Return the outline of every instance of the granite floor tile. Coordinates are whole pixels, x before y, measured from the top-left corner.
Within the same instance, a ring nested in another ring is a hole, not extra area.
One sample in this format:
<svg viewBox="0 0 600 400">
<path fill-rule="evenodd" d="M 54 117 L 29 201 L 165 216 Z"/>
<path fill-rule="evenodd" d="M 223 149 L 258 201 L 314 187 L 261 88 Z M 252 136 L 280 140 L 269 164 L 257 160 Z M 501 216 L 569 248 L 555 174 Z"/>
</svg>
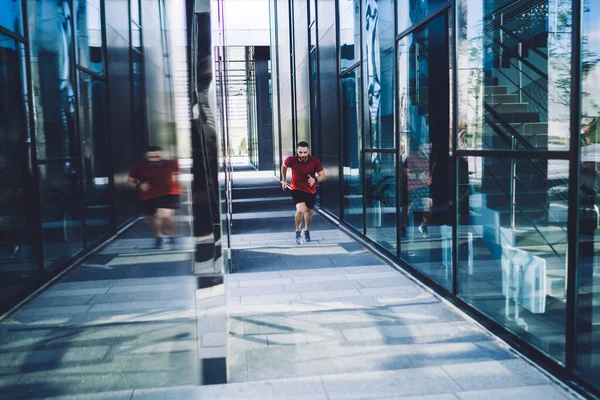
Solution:
<svg viewBox="0 0 600 400">
<path fill-rule="evenodd" d="M 489 389 L 549 384 L 549 379 L 541 372 L 521 359 L 511 359 L 513 360 L 493 361 L 446 365 L 442 366 L 447 373 L 461 386 L 464 391 L 469 391 Z"/>
<path fill-rule="evenodd" d="M 561 400 L 574 399 L 576 398 L 561 388 L 554 385 L 538 385 L 533 386 L 510 388 L 493 389 L 464 392 L 455 393 L 460 400 L 478 400 L 482 399 L 491 400 L 521 399 L 534 400 Z"/>
<path fill-rule="evenodd" d="M 460 387 L 440 368 L 421 368 L 398 371 L 391 371 L 371 372 L 359 374 L 346 374 L 334 376 L 323 376 L 322 379 L 328 395 L 331 400 L 341 399 L 345 400 L 360 399 L 381 399 L 387 397 L 408 396 L 451 393 L 459 391 Z"/>
</svg>

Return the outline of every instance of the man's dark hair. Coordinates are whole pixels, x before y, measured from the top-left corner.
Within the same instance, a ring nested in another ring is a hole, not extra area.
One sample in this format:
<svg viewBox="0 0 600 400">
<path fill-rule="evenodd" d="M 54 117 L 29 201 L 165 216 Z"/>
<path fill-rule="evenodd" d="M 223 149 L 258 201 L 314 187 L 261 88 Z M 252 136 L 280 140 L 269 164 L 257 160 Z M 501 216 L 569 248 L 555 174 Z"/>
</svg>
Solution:
<svg viewBox="0 0 600 400">
<path fill-rule="evenodd" d="M 309 144 L 305 141 L 302 141 L 297 144 L 297 148 L 301 147 L 305 147 L 309 148 Z"/>
<path fill-rule="evenodd" d="M 152 145 L 154 146 L 148 146 L 146 150 L 146 152 L 153 152 L 162 151 L 162 148 L 160 146 L 156 146 Z"/>
</svg>

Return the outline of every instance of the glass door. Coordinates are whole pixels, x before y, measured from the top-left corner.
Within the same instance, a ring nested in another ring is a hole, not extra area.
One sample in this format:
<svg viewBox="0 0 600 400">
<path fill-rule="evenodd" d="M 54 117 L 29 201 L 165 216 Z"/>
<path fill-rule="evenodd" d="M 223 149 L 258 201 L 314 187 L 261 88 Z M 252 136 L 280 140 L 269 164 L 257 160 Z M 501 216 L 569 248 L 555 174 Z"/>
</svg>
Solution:
<svg viewBox="0 0 600 400">
<path fill-rule="evenodd" d="M 448 289 L 452 288 L 452 251 L 453 215 L 451 203 L 452 183 L 450 153 L 450 73 L 447 13 L 443 12 L 426 24 L 403 37 L 398 43 L 397 57 L 398 73 L 398 127 L 400 139 L 401 169 L 399 194 L 401 212 L 400 221 L 400 254 L 401 258 Z"/>
</svg>

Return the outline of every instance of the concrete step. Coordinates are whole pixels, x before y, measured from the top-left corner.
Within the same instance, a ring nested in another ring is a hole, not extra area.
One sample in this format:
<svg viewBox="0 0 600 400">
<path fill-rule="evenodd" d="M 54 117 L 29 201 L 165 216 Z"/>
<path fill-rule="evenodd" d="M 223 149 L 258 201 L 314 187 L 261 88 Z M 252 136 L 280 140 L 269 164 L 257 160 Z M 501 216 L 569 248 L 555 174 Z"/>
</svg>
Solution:
<svg viewBox="0 0 600 400">
<path fill-rule="evenodd" d="M 516 131 L 524 136 L 542 135 L 547 136 L 548 130 L 548 123 L 544 122 L 539 122 L 535 123 L 510 123 L 510 126 Z M 484 125 L 483 130 L 484 133 L 492 133 L 493 129 L 488 125 Z"/>
<path fill-rule="evenodd" d="M 512 112 L 510 113 L 499 113 L 500 116 L 505 122 L 510 123 L 522 124 L 525 123 L 540 123 L 540 117 L 539 113 L 533 112 Z M 496 123 L 500 126 L 499 122 Z"/>
<path fill-rule="evenodd" d="M 503 95 L 508 94 L 508 87 L 506 86 L 485 86 L 484 89 L 484 95 L 488 95 L 492 94 L 499 95 Z"/>
<path fill-rule="evenodd" d="M 250 201 L 238 202 L 234 201 L 232 205 L 233 214 L 249 212 L 269 211 L 294 210 L 294 205 L 291 196 L 286 196 L 279 198 L 251 199 L 243 199 L 246 200 L 252 200 Z M 285 195 L 283 191 L 281 195 Z"/>
<path fill-rule="evenodd" d="M 518 103 L 518 95 L 512 94 L 486 94 L 485 96 L 485 100 L 488 104 L 493 105 L 507 103 Z"/>
<path fill-rule="evenodd" d="M 525 113 L 529 112 L 529 107 L 528 103 L 500 103 L 502 104 L 497 104 L 493 106 L 494 110 L 500 114 L 517 113 Z"/>
</svg>

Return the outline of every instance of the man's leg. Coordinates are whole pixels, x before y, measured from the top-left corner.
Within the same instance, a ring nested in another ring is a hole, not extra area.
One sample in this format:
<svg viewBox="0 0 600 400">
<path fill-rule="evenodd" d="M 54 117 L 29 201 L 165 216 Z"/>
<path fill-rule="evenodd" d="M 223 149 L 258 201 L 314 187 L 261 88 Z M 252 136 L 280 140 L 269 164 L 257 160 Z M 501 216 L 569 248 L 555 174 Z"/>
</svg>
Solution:
<svg viewBox="0 0 600 400">
<path fill-rule="evenodd" d="M 305 229 L 306 231 L 310 231 L 311 221 L 312 223 L 313 211 L 314 213 L 313 209 L 308 209 L 308 207 L 305 213 L 304 212 Z"/>
<path fill-rule="evenodd" d="M 152 233 L 155 238 L 160 238 L 161 236 L 161 221 L 157 211 L 156 213 L 147 217 L 147 219 L 148 223 L 151 228 Z"/>
<path fill-rule="evenodd" d="M 302 221 L 303 217 L 306 218 L 305 216 L 308 210 L 305 203 L 297 203 L 296 206 L 295 222 L 296 226 L 296 231 L 301 231 L 302 229 Z"/>
<path fill-rule="evenodd" d="M 175 223 L 173 219 L 174 210 L 170 209 L 162 208 L 157 209 L 157 215 L 160 217 L 161 223 L 164 229 L 165 234 L 170 237 L 175 236 L 176 230 Z"/>
</svg>

